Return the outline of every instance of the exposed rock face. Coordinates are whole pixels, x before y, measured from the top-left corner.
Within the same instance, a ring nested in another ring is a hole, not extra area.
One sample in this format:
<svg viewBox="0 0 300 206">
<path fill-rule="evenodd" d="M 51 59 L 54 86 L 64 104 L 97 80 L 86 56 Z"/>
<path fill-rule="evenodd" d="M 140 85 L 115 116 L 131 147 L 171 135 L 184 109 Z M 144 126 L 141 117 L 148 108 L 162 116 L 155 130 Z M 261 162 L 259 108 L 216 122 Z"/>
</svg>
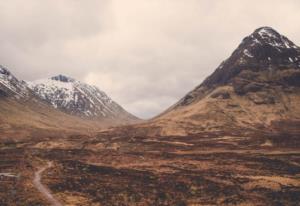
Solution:
<svg viewBox="0 0 300 206">
<path fill-rule="evenodd" d="M 110 98 L 102 91 L 96 87 L 83 83 L 72 78 L 61 75 L 57 75 L 48 79 L 44 79 L 31 82 L 28 82 L 28 84 L 33 91 L 42 99 L 51 104 L 52 106 L 70 114 L 80 116 L 91 118 L 109 118 L 132 119 L 136 119 L 134 116 L 128 113 L 120 106 Z"/>
<path fill-rule="evenodd" d="M 229 58 L 222 63 L 205 81 L 189 93 L 183 98 L 179 102 L 157 118 L 160 121 L 165 119 L 172 120 L 168 124 L 176 122 L 174 128 L 178 126 L 178 122 L 200 125 L 202 129 L 212 128 L 214 129 L 226 126 L 257 124 L 267 124 L 280 118 L 292 119 L 300 118 L 300 110 L 295 106 L 300 100 L 300 48 L 284 36 L 280 34 L 270 27 L 263 27 L 254 31 L 251 35 L 247 36 Z M 233 108 L 229 105 L 235 105 Z"/>
</svg>

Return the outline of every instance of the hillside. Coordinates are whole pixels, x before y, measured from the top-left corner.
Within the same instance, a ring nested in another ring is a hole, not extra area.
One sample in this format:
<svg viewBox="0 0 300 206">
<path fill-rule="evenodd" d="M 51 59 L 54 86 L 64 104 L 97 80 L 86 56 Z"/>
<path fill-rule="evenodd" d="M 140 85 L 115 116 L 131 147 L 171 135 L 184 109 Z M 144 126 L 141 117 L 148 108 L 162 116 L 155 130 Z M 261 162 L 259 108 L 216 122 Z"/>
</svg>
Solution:
<svg viewBox="0 0 300 206">
<path fill-rule="evenodd" d="M 132 123 L 139 120 L 127 112 L 121 107 L 109 98 L 106 94 L 95 87 L 84 84 L 74 80 L 70 85 L 64 85 L 68 83 L 60 79 L 52 79 L 45 81 L 50 84 L 46 86 L 40 82 L 34 86 L 16 78 L 7 68 L 0 66 L 0 136 L 5 139 L 16 137 L 21 138 L 36 136 L 50 136 L 71 134 L 76 133 L 89 135 L 106 127 Z M 79 100 L 76 103 L 74 100 L 75 98 Z M 50 97 L 52 101 L 47 98 Z"/>
<path fill-rule="evenodd" d="M 247 36 L 229 58 L 222 63 L 205 81 L 189 93 L 173 106 L 153 120 L 154 124 L 162 126 L 163 134 L 194 134 L 205 131 L 216 131 L 233 130 L 236 128 L 247 128 L 271 130 L 275 124 L 282 121 L 287 122 L 299 122 L 300 116 L 300 110 L 298 106 L 300 101 L 300 48 L 285 37 L 273 29 L 268 27 L 264 27 L 256 30 L 251 35 Z"/>
</svg>

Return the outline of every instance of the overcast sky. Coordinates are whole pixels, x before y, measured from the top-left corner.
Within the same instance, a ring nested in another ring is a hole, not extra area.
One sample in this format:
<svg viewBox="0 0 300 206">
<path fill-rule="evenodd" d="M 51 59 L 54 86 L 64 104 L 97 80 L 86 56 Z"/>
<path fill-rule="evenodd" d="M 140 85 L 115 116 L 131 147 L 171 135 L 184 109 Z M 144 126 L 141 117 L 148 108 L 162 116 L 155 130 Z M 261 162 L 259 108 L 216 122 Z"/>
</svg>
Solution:
<svg viewBox="0 0 300 206">
<path fill-rule="evenodd" d="M 50 77 L 60 73 L 97 86 L 130 112 L 142 118 L 148 118 L 156 115 L 166 109 L 199 84 L 225 59 L 229 56 L 245 36 L 250 34 L 257 28 L 263 26 L 271 26 L 281 33 L 287 36 L 298 45 L 300 44 L 300 0 L 174 0 L 25 0 L 0 0 L 0 63 L 10 69 L 19 79 L 32 80 Z"/>
</svg>

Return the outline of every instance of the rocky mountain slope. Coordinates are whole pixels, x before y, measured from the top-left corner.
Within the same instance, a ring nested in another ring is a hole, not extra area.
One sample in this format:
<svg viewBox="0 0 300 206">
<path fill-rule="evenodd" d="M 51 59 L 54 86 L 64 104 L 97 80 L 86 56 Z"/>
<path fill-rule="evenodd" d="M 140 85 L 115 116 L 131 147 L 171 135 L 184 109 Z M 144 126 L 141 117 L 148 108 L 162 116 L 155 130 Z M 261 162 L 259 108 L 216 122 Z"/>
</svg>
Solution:
<svg viewBox="0 0 300 206">
<path fill-rule="evenodd" d="M 13 97 L 18 99 L 22 98 L 26 98 L 30 96 L 30 92 L 28 88 L 26 83 L 23 81 L 19 81 L 9 70 L 4 67 L 0 65 L 0 96 L 3 97 Z"/>
<path fill-rule="evenodd" d="M 271 129 L 272 125 L 279 121 L 300 121 L 300 110 L 298 106 L 300 101 L 300 48 L 288 39 L 270 27 L 263 27 L 254 31 L 251 35 L 247 36 L 229 58 L 222 63 L 205 81 L 189 93 L 176 104 L 152 121 L 156 124 L 163 127 L 163 133 L 170 134 L 177 134 L 196 133 L 200 131 L 224 131 L 225 128 L 231 130 L 236 127 L 255 128 L 261 127 Z"/>
<path fill-rule="evenodd" d="M 108 97 L 102 92 L 96 88 L 62 76 L 58 76 L 46 81 L 40 82 L 34 86 L 16 78 L 10 71 L 2 66 L 0 66 L 0 138 L 16 137 L 23 138 L 31 136 L 50 136 L 55 134 L 72 133 L 90 134 L 91 132 L 100 130 L 102 128 L 115 125 L 130 123 L 138 119 L 128 113 Z M 48 101 L 47 97 L 54 101 Z M 98 118 L 87 118 L 89 117 L 100 117 Z M 34 92 L 31 88 L 35 89 Z"/>
<path fill-rule="evenodd" d="M 83 83 L 72 78 L 61 75 L 59 75 L 48 79 L 43 79 L 31 82 L 28 82 L 29 87 L 34 91 L 34 93 L 42 99 L 49 103 L 55 108 L 57 108 L 69 114 L 89 118 L 108 118 L 113 119 L 136 120 L 137 118 L 127 112 L 119 105 L 110 98 L 102 91 L 96 87 Z"/>
</svg>

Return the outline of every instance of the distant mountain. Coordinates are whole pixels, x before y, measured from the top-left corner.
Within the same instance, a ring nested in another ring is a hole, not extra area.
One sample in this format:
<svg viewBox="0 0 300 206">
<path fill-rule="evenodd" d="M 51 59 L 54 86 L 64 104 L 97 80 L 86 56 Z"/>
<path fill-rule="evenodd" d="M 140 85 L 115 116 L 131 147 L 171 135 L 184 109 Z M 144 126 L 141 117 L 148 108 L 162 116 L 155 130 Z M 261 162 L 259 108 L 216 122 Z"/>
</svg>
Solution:
<svg viewBox="0 0 300 206">
<path fill-rule="evenodd" d="M 49 103 L 55 108 L 59 109 L 69 114 L 89 118 L 106 118 L 130 120 L 136 120 L 137 118 L 127 112 L 120 106 L 110 98 L 102 91 L 96 87 L 83 83 L 72 78 L 60 75 L 47 79 L 43 79 L 31 82 L 27 82 L 29 86 L 34 92 L 38 96 L 42 99 Z"/>
<path fill-rule="evenodd" d="M 222 63 L 205 81 L 189 93 L 176 104 L 153 120 L 161 125 L 167 125 L 164 131 L 175 134 L 182 133 L 196 133 L 200 131 L 224 131 L 224 128 L 232 129 L 238 127 L 256 128 L 261 127 L 269 128 L 279 121 L 295 121 L 300 119 L 300 110 L 299 106 L 300 98 L 300 48 L 288 39 L 270 27 L 263 27 L 254 31 L 251 35 L 247 36 L 229 58 Z"/>
<path fill-rule="evenodd" d="M 30 92 L 28 88 L 26 83 L 23 81 L 19 81 L 15 76 L 11 74 L 9 70 L 4 67 L 0 65 L 0 96 L 14 97 L 19 99 L 28 97 L 30 94 Z"/>
<path fill-rule="evenodd" d="M 105 127 L 131 123 L 139 120 L 128 113 L 109 98 L 106 94 L 95 87 L 85 84 L 70 78 L 65 77 L 61 75 L 45 80 L 41 80 L 29 83 L 18 79 L 6 68 L 0 65 L 0 138 L 4 136 L 24 138 L 27 136 L 50 136 L 55 134 L 72 133 L 77 133 L 88 134 L 92 131 L 95 131 Z"/>
</svg>

